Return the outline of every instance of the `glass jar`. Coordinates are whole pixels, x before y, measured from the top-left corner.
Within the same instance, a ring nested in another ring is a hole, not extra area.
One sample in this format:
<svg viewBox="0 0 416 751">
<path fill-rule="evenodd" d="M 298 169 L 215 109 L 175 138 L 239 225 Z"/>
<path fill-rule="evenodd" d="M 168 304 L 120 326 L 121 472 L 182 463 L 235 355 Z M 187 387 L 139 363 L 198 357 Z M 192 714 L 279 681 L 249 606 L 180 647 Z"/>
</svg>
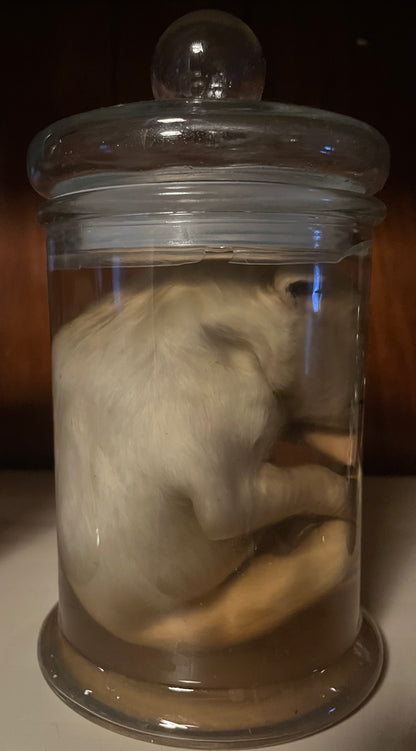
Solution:
<svg viewBox="0 0 416 751">
<path fill-rule="evenodd" d="M 29 152 L 29 173 L 34 188 L 48 199 L 39 216 L 47 230 L 52 336 L 56 485 L 60 578 L 59 606 L 46 618 L 38 650 L 43 673 L 54 691 L 77 711 L 117 731 L 162 743 L 196 747 L 255 746 L 300 737 L 330 725 L 356 708 L 374 687 L 381 669 L 382 645 L 376 626 L 360 609 L 361 448 L 364 362 L 372 229 L 384 216 L 384 206 L 372 196 L 383 186 L 388 170 L 388 147 L 378 132 L 357 120 L 314 109 L 260 102 L 265 67 L 258 41 L 246 26 L 226 13 L 202 11 L 181 18 L 160 38 L 153 63 L 153 87 L 157 101 L 111 107 L 62 120 L 36 137 Z"/>
</svg>

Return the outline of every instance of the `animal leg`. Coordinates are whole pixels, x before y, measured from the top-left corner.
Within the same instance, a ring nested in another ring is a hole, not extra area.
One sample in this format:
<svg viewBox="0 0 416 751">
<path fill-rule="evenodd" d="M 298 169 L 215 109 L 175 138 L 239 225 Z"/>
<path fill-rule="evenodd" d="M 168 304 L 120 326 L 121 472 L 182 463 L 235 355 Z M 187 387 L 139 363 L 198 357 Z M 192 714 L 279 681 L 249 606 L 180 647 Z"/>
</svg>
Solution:
<svg viewBox="0 0 416 751">
<path fill-rule="evenodd" d="M 214 475 L 210 487 L 206 487 L 206 495 L 193 498 L 194 509 L 199 522 L 206 535 L 213 540 L 235 538 L 275 524 L 291 516 L 308 515 L 346 518 L 347 482 L 345 478 L 320 465 L 307 465 L 291 467 L 279 467 L 266 462 L 254 478 L 243 477 L 233 497 L 221 483 L 221 475 Z"/>
<path fill-rule="evenodd" d="M 125 637 L 131 642 L 163 649 L 174 649 L 180 644 L 187 648 L 201 650 L 225 648 L 260 636 L 274 629 L 296 613 L 306 608 L 325 595 L 342 580 L 347 571 L 349 558 L 347 546 L 349 523 L 341 520 L 326 521 L 303 539 L 297 548 L 285 556 L 270 554 L 261 555 L 219 589 L 218 593 L 207 602 L 186 607 L 171 615 L 162 618 L 141 630 Z"/>
</svg>

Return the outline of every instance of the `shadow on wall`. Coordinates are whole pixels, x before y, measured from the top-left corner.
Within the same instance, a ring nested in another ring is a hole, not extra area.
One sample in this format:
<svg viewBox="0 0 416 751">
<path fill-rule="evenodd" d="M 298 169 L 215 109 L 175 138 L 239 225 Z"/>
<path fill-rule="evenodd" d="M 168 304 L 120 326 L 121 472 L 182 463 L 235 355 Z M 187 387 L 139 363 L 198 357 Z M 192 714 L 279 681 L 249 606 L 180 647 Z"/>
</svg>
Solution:
<svg viewBox="0 0 416 751">
<path fill-rule="evenodd" d="M 411 509 L 405 508 L 410 505 L 414 508 L 414 478 L 401 478 L 401 496 L 397 497 L 397 479 L 389 477 L 373 477 L 364 479 L 363 496 L 362 542 L 362 604 L 375 618 L 381 622 L 409 557 L 414 544 L 414 538 L 411 530 L 404 520 L 411 518 Z M 382 496 L 383 502 L 379 503 Z"/>
<path fill-rule="evenodd" d="M 0 410 L 0 423 L 2 427 L 0 433 L 0 467 L 11 469 L 53 469 L 53 448 L 52 407 L 50 403 L 43 403 L 33 404 L 29 403 L 18 405 L 1 405 Z"/>
<path fill-rule="evenodd" d="M 0 556 L 6 555 L 11 549 L 20 547 L 39 535 L 47 533 L 55 524 L 54 483 L 53 473 L 45 471 L 37 472 L 25 472 L 3 471 L 0 477 Z"/>
</svg>

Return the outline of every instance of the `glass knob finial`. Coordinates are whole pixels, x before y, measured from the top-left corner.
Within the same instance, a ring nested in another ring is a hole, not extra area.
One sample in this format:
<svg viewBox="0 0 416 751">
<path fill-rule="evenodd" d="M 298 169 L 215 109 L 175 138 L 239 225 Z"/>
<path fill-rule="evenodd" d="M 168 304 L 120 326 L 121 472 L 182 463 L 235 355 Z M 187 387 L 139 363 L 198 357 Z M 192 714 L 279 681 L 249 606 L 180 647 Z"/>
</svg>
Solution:
<svg viewBox="0 0 416 751">
<path fill-rule="evenodd" d="M 175 21 L 161 36 L 155 50 L 152 66 L 152 88 L 155 99 L 217 100 L 221 99 L 260 100 L 264 87 L 265 63 L 260 44 L 256 36 L 246 24 L 232 15 L 223 11 L 203 10 L 190 13 Z"/>
</svg>

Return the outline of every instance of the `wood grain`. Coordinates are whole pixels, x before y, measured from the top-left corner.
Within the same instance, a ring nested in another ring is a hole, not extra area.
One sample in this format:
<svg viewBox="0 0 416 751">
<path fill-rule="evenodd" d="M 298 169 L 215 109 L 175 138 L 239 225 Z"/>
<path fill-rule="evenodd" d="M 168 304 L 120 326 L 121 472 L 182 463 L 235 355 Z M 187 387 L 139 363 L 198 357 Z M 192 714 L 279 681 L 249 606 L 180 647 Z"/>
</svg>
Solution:
<svg viewBox="0 0 416 751">
<path fill-rule="evenodd" d="M 392 186 L 383 193 L 388 209 L 387 218 L 376 234 L 373 258 L 372 284 L 368 358 L 365 431 L 365 447 L 366 467 L 373 472 L 382 474 L 409 473 L 416 472 L 416 298 L 415 294 L 416 242 L 416 197 L 409 189 Z"/>
<path fill-rule="evenodd" d="M 49 467 L 53 462 L 50 383 L 50 359 L 44 238 L 35 216 L 39 201 L 29 189 L 25 172 L 25 154 L 31 138 L 40 129 L 58 118 L 100 106 L 151 97 L 149 69 L 154 44 L 162 31 L 175 17 L 204 6 L 206 2 L 165 2 L 136 4 L 112 1 L 52 4 L 41 2 L 34 5 L 3 3 L 4 22 L 0 28 L 0 64 L 4 115 L 0 122 L 0 261 L 1 265 L 0 368 L 0 465 L 12 467 Z M 366 120 L 383 132 L 392 147 L 392 177 L 382 196 L 388 207 L 388 218 L 375 234 L 369 346 L 365 447 L 365 467 L 368 472 L 411 473 L 416 470 L 416 319 L 415 286 L 416 218 L 414 133 L 416 126 L 416 100 L 413 93 L 413 78 L 416 67 L 416 7 L 401 1 L 376 10 L 371 3 L 332 3 L 281 3 L 276 18 L 274 4 L 260 2 L 248 7 L 241 2 L 215 3 L 216 7 L 235 13 L 249 23 L 262 42 L 268 65 L 265 98 L 323 107 Z"/>
</svg>

